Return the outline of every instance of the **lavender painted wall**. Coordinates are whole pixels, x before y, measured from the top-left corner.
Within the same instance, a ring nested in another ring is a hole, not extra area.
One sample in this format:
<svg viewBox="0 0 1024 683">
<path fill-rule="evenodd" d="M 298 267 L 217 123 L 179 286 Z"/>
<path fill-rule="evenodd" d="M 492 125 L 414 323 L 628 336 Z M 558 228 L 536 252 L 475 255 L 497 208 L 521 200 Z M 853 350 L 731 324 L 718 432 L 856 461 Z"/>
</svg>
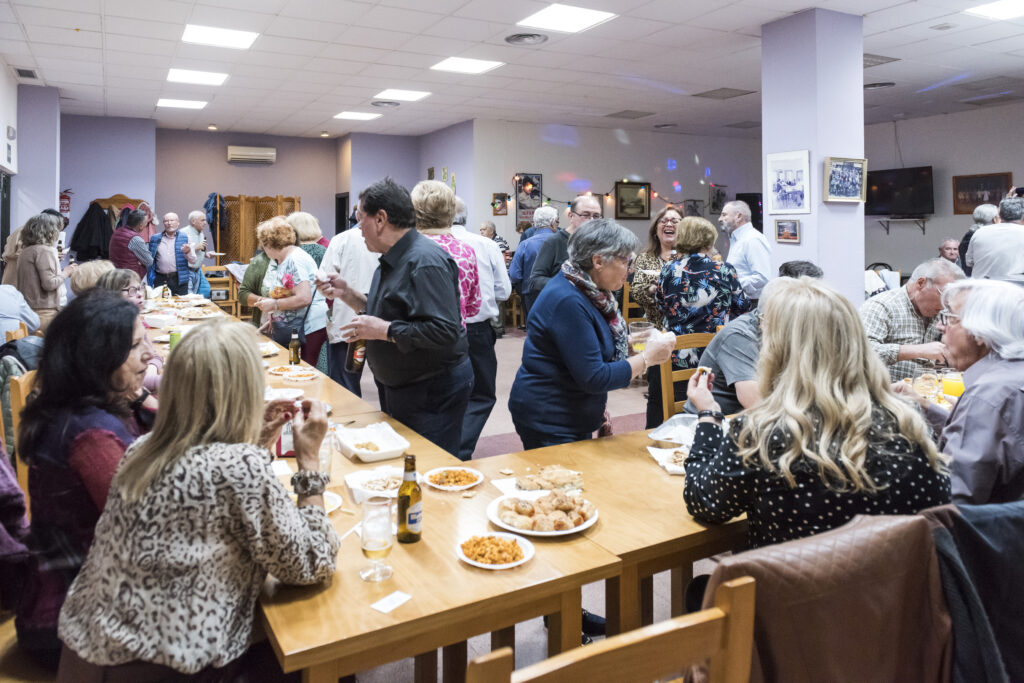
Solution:
<svg viewBox="0 0 1024 683">
<path fill-rule="evenodd" d="M 60 119 L 61 133 L 60 156 L 60 188 L 70 188 L 72 192 L 68 239 L 92 200 L 121 193 L 130 197 L 152 201 L 155 194 L 156 182 L 154 170 L 156 161 L 156 121 L 149 119 L 63 115 Z"/>
<path fill-rule="evenodd" d="M 350 205 L 354 207 L 359 193 L 370 184 L 389 175 L 397 182 L 410 190 L 421 178 L 425 177 L 425 171 L 417 168 L 419 157 L 419 137 L 354 133 L 349 136 L 351 143 L 351 158 L 349 191 L 351 192 Z"/>
<path fill-rule="evenodd" d="M 210 193 L 215 191 L 225 195 L 274 196 L 279 194 L 286 196 L 298 195 L 301 199 L 301 208 L 317 217 L 325 234 L 333 236 L 335 215 L 334 205 L 338 168 L 336 140 L 271 136 L 242 133 L 221 133 L 160 129 L 156 133 L 156 207 L 161 214 L 170 211 L 177 212 L 184 222 L 190 210 L 200 209 Z M 249 165 L 226 162 L 226 149 L 229 145 L 273 147 L 277 149 L 277 162 L 271 165 Z"/>
<path fill-rule="evenodd" d="M 15 230 L 24 224 L 28 218 L 47 208 L 58 208 L 60 156 L 61 152 L 61 129 L 59 95 L 58 88 L 23 85 L 19 85 L 17 91 L 18 141 L 26 152 L 21 156 L 17 174 L 12 177 L 12 195 L 11 228 Z"/>
<path fill-rule="evenodd" d="M 449 175 L 447 184 L 451 185 L 451 174 L 455 174 L 456 183 L 455 192 L 467 203 L 468 211 L 467 227 L 477 226 L 487 207 L 476 206 L 474 200 L 474 177 L 473 120 L 468 120 L 419 137 L 418 173 L 420 179 L 426 178 L 426 169 L 433 166 L 435 170 L 435 180 L 442 180 L 442 168 L 447 167 Z M 491 214 L 490 210 L 486 210 L 486 215 Z"/>
</svg>

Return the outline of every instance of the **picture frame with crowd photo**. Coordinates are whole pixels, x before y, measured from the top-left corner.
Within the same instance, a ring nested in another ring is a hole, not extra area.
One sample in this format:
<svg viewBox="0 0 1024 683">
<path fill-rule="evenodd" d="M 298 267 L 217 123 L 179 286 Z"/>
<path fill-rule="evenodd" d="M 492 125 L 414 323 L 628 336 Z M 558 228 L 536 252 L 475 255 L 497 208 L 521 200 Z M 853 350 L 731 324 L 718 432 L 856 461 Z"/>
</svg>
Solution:
<svg viewBox="0 0 1024 683">
<path fill-rule="evenodd" d="M 866 199 L 867 185 L 867 160 L 859 158 L 825 157 L 823 179 L 824 177 L 823 201 L 832 202 L 864 203 Z"/>
</svg>

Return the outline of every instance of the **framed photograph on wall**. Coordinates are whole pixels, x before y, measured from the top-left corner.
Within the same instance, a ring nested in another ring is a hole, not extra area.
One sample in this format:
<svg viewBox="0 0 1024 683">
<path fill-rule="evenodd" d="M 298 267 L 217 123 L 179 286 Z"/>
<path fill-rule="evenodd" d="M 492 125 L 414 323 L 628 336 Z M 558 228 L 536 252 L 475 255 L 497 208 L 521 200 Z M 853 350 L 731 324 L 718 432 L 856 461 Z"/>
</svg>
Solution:
<svg viewBox="0 0 1024 683">
<path fill-rule="evenodd" d="M 766 176 L 769 187 L 766 204 L 766 214 L 799 214 L 811 212 L 809 185 L 809 150 L 772 153 L 766 155 Z"/>
<path fill-rule="evenodd" d="M 651 184 L 642 182 L 630 182 L 616 181 L 615 186 L 615 220 L 626 219 L 650 220 Z"/>
<path fill-rule="evenodd" d="M 704 207 L 707 203 L 701 199 L 685 199 L 681 206 L 684 216 L 693 216 L 704 217 Z"/>
<path fill-rule="evenodd" d="M 516 223 L 526 222 L 532 225 L 534 211 L 543 204 L 542 179 L 542 174 L 521 172 L 516 175 Z"/>
<path fill-rule="evenodd" d="M 508 195 L 505 193 L 492 193 L 492 215 L 497 216 L 506 216 L 508 213 Z"/>
<path fill-rule="evenodd" d="M 709 186 L 709 198 L 708 202 L 709 212 L 711 216 L 716 218 L 721 212 L 727 202 L 727 186 L 714 184 Z"/>
<path fill-rule="evenodd" d="M 824 180 L 823 201 L 830 202 L 866 202 L 866 185 L 867 159 L 829 157 L 824 158 Z"/>
<path fill-rule="evenodd" d="M 776 219 L 775 224 L 776 242 L 781 243 L 786 243 L 799 244 L 801 240 L 800 231 L 800 220 L 794 219 Z"/>
<path fill-rule="evenodd" d="M 956 176 L 952 176 L 953 190 L 953 214 L 972 214 L 975 208 L 980 204 L 988 203 L 998 205 L 1012 186 L 1012 172 Z"/>
</svg>

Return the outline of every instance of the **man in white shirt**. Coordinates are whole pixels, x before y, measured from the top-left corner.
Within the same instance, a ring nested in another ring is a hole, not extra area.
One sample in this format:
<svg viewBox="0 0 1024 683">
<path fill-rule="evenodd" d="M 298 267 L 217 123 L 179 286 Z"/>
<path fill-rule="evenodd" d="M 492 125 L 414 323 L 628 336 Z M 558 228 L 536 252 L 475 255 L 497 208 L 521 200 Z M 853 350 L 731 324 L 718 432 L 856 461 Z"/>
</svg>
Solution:
<svg viewBox="0 0 1024 683">
<path fill-rule="evenodd" d="M 329 275 L 340 274 L 352 288 L 365 295 L 369 292 L 373 276 L 379 265 L 379 254 L 370 252 L 358 225 L 332 237 L 323 258 L 317 276 L 318 281 L 326 280 Z M 327 326 L 328 342 L 328 373 L 331 378 L 356 395 L 361 396 L 360 384 L 362 368 L 352 374 L 344 369 L 349 346 L 340 330 L 352 321 L 357 312 L 337 297 L 333 302 Z"/>
<path fill-rule="evenodd" d="M 189 293 L 198 293 L 202 267 L 206 258 L 207 244 L 204 230 L 207 225 L 204 211 L 195 210 L 190 212 L 188 217 L 189 223 L 183 230 L 194 258 L 189 260 L 190 277 L 189 284 Z"/>
<path fill-rule="evenodd" d="M 1003 200 L 999 205 L 999 213 L 996 223 L 979 228 L 974 234 L 969 244 L 966 256 L 966 264 L 971 268 L 971 278 L 1003 279 L 1024 273 L 1024 198 L 1015 196 Z"/>
<path fill-rule="evenodd" d="M 750 221 L 751 213 L 749 206 L 745 202 L 736 200 L 725 204 L 719 218 L 720 226 L 729 233 L 730 244 L 727 262 L 736 269 L 738 278 L 744 292 L 751 301 L 756 303 L 769 279 L 771 271 L 771 250 L 768 241 L 762 233 L 756 230 Z"/>
<path fill-rule="evenodd" d="M 466 326 L 470 360 L 474 375 L 474 384 L 463 423 L 462 436 L 458 457 L 462 460 L 470 460 L 475 449 L 478 439 L 496 401 L 495 381 L 497 369 L 497 361 L 495 352 L 496 334 L 489 320 L 499 315 L 498 302 L 507 300 L 511 293 L 511 284 L 502 253 L 497 243 L 481 235 L 467 231 L 465 227 L 467 214 L 465 202 L 461 198 L 455 197 L 456 211 L 452 228 L 453 236 L 471 246 L 476 254 L 481 301 L 481 306 L 478 314 L 467 319 Z"/>
</svg>

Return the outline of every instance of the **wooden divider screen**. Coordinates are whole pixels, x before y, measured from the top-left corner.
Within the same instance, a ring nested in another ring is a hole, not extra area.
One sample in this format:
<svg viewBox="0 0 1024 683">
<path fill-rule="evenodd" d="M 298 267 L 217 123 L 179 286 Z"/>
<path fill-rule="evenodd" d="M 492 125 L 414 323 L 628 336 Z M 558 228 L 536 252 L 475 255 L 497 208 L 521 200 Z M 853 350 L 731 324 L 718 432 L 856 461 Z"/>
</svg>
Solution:
<svg viewBox="0 0 1024 683">
<path fill-rule="evenodd" d="M 239 195 L 237 196 L 224 196 L 227 216 L 227 225 L 221 236 L 221 242 L 218 246 L 219 251 L 225 252 L 224 262 L 239 261 L 247 264 L 257 249 L 256 227 L 259 223 L 278 215 L 286 215 L 292 212 L 301 210 L 301 197 L 270 196 L 258 197 Z"/>
</svg>

